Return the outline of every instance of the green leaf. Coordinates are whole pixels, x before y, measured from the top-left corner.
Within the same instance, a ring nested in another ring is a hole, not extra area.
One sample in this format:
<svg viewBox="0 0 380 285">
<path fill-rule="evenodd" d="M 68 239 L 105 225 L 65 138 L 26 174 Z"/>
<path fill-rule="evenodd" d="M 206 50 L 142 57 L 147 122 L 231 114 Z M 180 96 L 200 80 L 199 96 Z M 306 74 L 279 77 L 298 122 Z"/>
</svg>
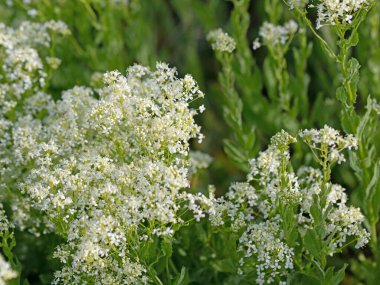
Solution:
<svg viewBox="0 0 380 285">
<path fill-rule="evenodd" d="M 373 209 L 374 210 L 369 213 L 372 217 L 369 217 L 371 221 L 378 221 L 379 217 L 380 205 L 380 188 L 379 184 L 380 178 L 380 160 L 378 160 L 374 167 L 372 179 L 366 188 L 366 194 L 367 198 Z"/>
<path fill-rule="evenodd" d="M 349 39 L 349 42 L 350 46 L 354 47 L 355 45 L 356 47 L 359 42 L 359 33 L 355 31 L 356 32 L 353 32 Z"/>
<path fill-rule="evenodd" d="M 355 171 L 356 175 L 360 180 L 362 175 L 362 170 L 359 156 L 354 152 L 349 152 L 349 159 L 350 167 Z"/>
<path fill-rule="evenodd" d="M 304 242 L 303 242 L 305 249 L 309 251 L 312 256 L 319 260 L 321 257 L 321 251 L 323 247 L 322 242 L 320 238 L 317 234 L 317 232 L 313 229 L 308 229 L 305 233 L 303 239 Z"/>
<path fill-rule="evenodd" d="M 361 119 L 358 125 L 356 135 L 357 139 L 361 142 L 363 139 L 363 135 L 371 117 L 372 109 L 372 100 L 370 96 L 369 96 L 367 100 L 367 110 L 363 117 Z"/>
<path fill-rule="evenodd" d="M 165 256 L 166 257 L 168 258 L 172 256 L 173 249 L 172 248 L 172 240 L 168 238 L 164 238 L 161 245 L 162 246 L 162 250 Z"/>
<path fill-rule="evenodd" d="M 317 278 L 312 274 L 308 274 L 308 272 L 298 272 L 291 276 L 290 277 L 287 284 L 298 285 L 305 285 L 303 284 L 312 285 L 321 285 L 319 278 Z"/>
<path fill-rule="evenodd" d="M 185 279 L 186 275 L 187 272 L 186 267 L 182 267 L 181 270 L 180 274 L 177 276 L 173 284 L 174 285 L 183 285 L 187 283 Z"/>
<path fill-rule="evenodd" d="M 275 67 L 273 61 L 270 57 L 267 57 L 264 61 L 263 72 L 265 85 L 267 89 L 269 97 L 272 101 L 276 101 L 276 95 L 277 85 L 275 73 Z"/>
<path fill-rule="evenodd" d="M 337 89 L 336 94 L 337 99 L 345 105 L 347 102 L 347 94 L 345 89 L 342 86 Z"/>
<path fill-rule="evenodd" d="M 320 204 L 320 200 L 318 195 L 314 194 L 313 195 L 313 203 L 310 208 L 310 213 L 313 218 L 315 224 L 320 224 L 322 220 L 322 215 L 321 210 L 319 204 Z"/>
<path fill-rule="evenodd" d="M 321 284 L 330 285 L 340 285 L 343 280 L 345 276 L 345 271 L 347 267 L 347 265 L 346 263 L 343 267 L 336 272 L 334 272 L 334 267 L 329 267 L 326 271 L 325 275 L 325 279 L 323 283 Z"/>
<path fill-rule="evenodd" d="M 349 102 L 350 104 L 351 105 L 355 103 L 355 102 L 357 91 L 359 80 L 359 73 L 360 65 L 357 59 L 353 58 L 351 58 L 348 62 L 348 75 L 347 79 L 350 85 L 355 97 L 354 100 L 354 102 Z"/>
<path fill-rule="evenodd" d="M 342 111 L 342 115 L 341 118 L 343 130 L 347 133 L 356 133 L 357 127 L 360 121 L 360 117 L 358 116 L 352 106 L 348 108 L 346 108 Z"/>
<path fill-rule="evenodd" d="M 211 262 L 211 265 L 214 269 L 215 270 L 219 272 L 236 273 L 237 269 L 235 264 L 230 258 L 226 259 L 214 261 Z"/>
<path fill-rule="evenodd" d="M 243 150 L 237 145 L 229 140 L 224 140 L 224 150 L 233 163 L 240 169 L 244 171 L 248 171 L 249 169 L 249 162 L 248 164 L 249 159 L 246 155 L 244 150 Z"/>
</svg>

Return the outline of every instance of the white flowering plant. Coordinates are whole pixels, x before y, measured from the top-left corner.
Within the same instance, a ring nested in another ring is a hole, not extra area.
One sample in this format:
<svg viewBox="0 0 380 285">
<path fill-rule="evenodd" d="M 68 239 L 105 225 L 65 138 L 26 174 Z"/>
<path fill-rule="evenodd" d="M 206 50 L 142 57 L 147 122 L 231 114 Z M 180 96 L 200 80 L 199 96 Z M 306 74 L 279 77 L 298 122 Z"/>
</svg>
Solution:
<svg viewBox="0 0 380 285">
<path fill-rule="evenodd" d="M 373 0 L 206 0 L 115 0 L 55 1 L 33 0 L 3 0 L 0 6 L 0 284 L 19 285 L 65 284 L 72 285 L 154 284 L 158 285 L 237 284 L 377 284 L 380 277 L 379 219 L 380 215 L 380 132 L 379 128 L 380 72 L 380 4 Z"/>
<path fill-rule="evenodd" d="M 343 158 L 342 149 L 356 147 L 356 140 L 351 136 L 343 137 L 335 130 L 326 126 L 320 130 L 303 130 L 299 135 L 310 148 L 322 152 L 315 155 L 322 168 L 301 167 L 297 173 L 293 172 L 290 162 L 289 144 L 297 143 L 297 139 L 283 131 L 272 137 L 270 146 L 250 162 L 251 170 L 247 177 L 247 182 L 233 183 L 225 197 L 216 199 L 209 209 L 210 223 L 217 228 L 227 227 L 230 231 L 238 233 L 239 237 L 236 250 L 241 253 L 237 273 L 243 275 L 242 281 L 248 277 L 254 279 L 257 284 L 283 283 L 296 284 L 304 284 L 308 282 L 320 282 L 320 284 L 338 284 L 344 276 L 337 272 L 332 275 L 319 275 L 320 271 L 334 271 L 334 268 L 326 268 L 327 257 L 336 254 L 353 242 L 358 249 L 368 244 L 369 235 L 363 226 L 364 216 L 358 208 L 346 206 L 347 196 L 343 187 L 330 181 L 331 166 Z M 338 152 L 340 157 L 335 157 Z"/>
</svg>

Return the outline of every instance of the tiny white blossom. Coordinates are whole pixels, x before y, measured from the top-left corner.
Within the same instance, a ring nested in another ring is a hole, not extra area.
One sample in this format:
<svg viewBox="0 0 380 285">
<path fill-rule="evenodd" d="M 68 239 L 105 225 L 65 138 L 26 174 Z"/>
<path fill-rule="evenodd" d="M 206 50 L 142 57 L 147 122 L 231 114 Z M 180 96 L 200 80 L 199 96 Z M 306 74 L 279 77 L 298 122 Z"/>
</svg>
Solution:
<svg viewBox="0 0 380 285">
<path fill-rule="evenodd" d="M 268 22 L 264 22 L 260 28 L 259 33 L 260 38 L 255 39 L 253 43 L 253 48 L 254 50 L 258 48 L 262 45 L 269 46 L 267 47 L 273 48 L 276 46 L 282 46 L 286 45 L 296 32 L 297 32 L 298 26 L 296 22 L 292 20 L 290 20 L 282 26 L 275 25 Z"/>
<path fill-rule="evenodd" d="M 330 0 L 320 0 L 317 5 L 318 9 L 317 28 L 318 29 L 325 25 L 333 25 L 331 26 L 351 24 L 353 19 L 359 11 L 363 10 L 368 8 L 373 1 L 374 0 L 346 0 L 342 1 Z"/>
<path fill-rule="evenodd" d="M 211 42 L 212 49 L 216 51 L 223 52 L 232 53 L 235 49 L 236 48 L 236 44 L 235 40 L 226 33 L 221 29 L 217 29 L 208 33 L 207 38 L 207 40 Z"/>
<path fill-rule="evenodd" d="M 8 281 L 17 277 L 17 272 L 12 269 L 10 265 L 4 258 L 0 253 L 0 285 L 4 285 L 8 284 Z"/>
</svg>

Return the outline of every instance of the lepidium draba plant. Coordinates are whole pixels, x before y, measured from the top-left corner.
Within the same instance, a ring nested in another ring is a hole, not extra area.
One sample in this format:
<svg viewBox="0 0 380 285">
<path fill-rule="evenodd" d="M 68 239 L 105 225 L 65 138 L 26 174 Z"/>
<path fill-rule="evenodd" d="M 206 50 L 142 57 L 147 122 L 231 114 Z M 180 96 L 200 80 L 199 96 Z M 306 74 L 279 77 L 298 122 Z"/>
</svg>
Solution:
<svg viewBox="0 0 380 285">
<path fill-rule="evenodd" d="M 304 284 L 309 281 L 313 284 L 340 284 L 344 276 L 345 266 L 337 270 L 333 267 L 328 267 L 328 257 L 340 252 L 346 247 L 352 244 L 358 249 L 368 243 L 369 234 L 363 227 L 364 217 L 358 208 L 347 206 L 347 196 L 342 186 L 331 182 L 330 172 L 333 165 L 344 161 L 343 150 L 357 148 L 356 139 L 352 136 L 341 136 L 338 131 L 326 126 L 318 131 L 314 129 L 301 131 L 298 135 L 310 148 L 320 166 L 319 168 L 301 167 L 295 172 L 290 163 L 290 145 L 298 141 L 284 130 L 272 137 L 270 146 L 250 162 L 251 170 L 247 177 L 247 181 L 233 184 L 226 196 L 215 200 L 209 211 L 211 223 L 220 230 L 227 228 L 239 235 L 237 250 L 240 254 L 238 273 L 242 275 L 242 282 L 254 282 L 258 284 Z"/>
<path fill-rule="evenodd" d="M 60 60 L 54 56 L 54 45 L 58 38 L 70 34 L 65 24 L 61 22 L 50 21 L 45 23 L 22 22 L 17 29 L 0 24 L 0 136 L 0 174 L 1 196 L 13 210 L 12 221 L 22 230 L 26 228 L 37 235 L 41 224 L 41 218 L 38 213 L 30 214 L 29 204 L 24 203 L 17 188 L 17 184 L 23 176 L 26 169 L 33 167 L 31 160 L 34 154 L 28 150 L 27 144 L 32 145 L 36 143 L 34 129 L 38 129 L 40 124 L 39 120 L 33 120 L 43 118 L 45 114 L 45 109 L 51 100 L 51 96 L 46 93 L 51 73 L 58 67 Z"/>
<path fill-rule="evenodd" d="M 189 187 L 188 174 L 189 139 L 196 138 L 201 141 L 200 127 L 193 121 L 197 111 L 188 107 L 190 102 L 204 95 L 189 74 L 182 79 L 176 79 L 176 71 L 160 62 L 154 71 L 139 65 L 130 67 L 125 76 L 117 72 L 109 72 L 104 75 L 105 87 L 95 90 L 84 87 L 77 87 L 63 93 L 62 99 L 50 105 L 45 119 L 37 124 L 33 135 L 39 144 L 29 144 L 27 138 L 18 151 L 32 153 L 34 167 L 30 170 L 24 183 L 20 183 L 20 190 L 35 209 L 40 210 L 54 226 L 54 230 L 66 239 L 66 243 L 59 247 L 54 255 L 65 265 L 56 275 L 55 284 L 136 284 L 161 283 L 170 284 L 172 278 L 169 266 L 172 235 L 186 222 L 181 216 L 187 208 L 195 212 L 196 217 L 203 215 L 199 206 L 195 205 L 192 195 L 179 190 Z M 160 281 L 161 269 L 154 270 L 153 264 L 165 264 L 164 279 Z"/>
<path fill-rule="evenodd" d="M 216 0 L 128 1 L 32 1 L 0 2 L 0 18 L 8 24 L 0 24 L 0 207 L 0 284 L 150 284 L 163 285 L 208 284 L 319 284 L 336 285 L 342 283 L 377 284 L 380 274 L 380 252 L 377 232 L 380 207 L 380 177 L 378 116 L 380 107 L 376 100 L 378 45 L 368 43 L 378 35 L 378 0 L 269 0 L 261 1 L 239 0 L 223 1 Z M 181 71 L 192 72 L 199 83 L 206 88 L 210 107 L 203 118 L 208 126 L 208 153 L 213 152 L 213 158 L 199 151 L 192 152 L 190 146 L 203 139 L 196 116 L 205 110 L 204 105 L 196 107 L 203 94 L 191 75 L 178 76 L 177 71 L 163 63 L 152 64 L 157 58 L 178 64 Z M 203 43 L 209 41 L 218 61 L 214 63 Z M 215 161 L 210 172 L 192 176 L 200 168 L 205 168 Z M 360 63 L 367 64 L 364 81 L 359 78 Z M 224 139 L 226 157 L 216 142 Z M 62 36 L 69 36 L 66 44 L 55 45 Z M 358 47 L 364 34 L 368 45 Z M 105 70 L 121 70 L 136 61 L 126 72 Z M 216 183 L 205 195 L 208 182 Z M 45 23 L 22 22 L 24 18 Z M 228 134 L 223 133 L 225 124 L 230 128 Z M 366 26 L 369 12 L 371 25 Z M 345 134 L 324 124 L 341 129 Z"/>
<path fill-rule="evenodd" d="M 367 217 L 371 234 L 371 249 L 373 257 L 372 265 L 366 266 L 370 273 L 364 275 L 358 272 L 359 278 L 370 284 L 377 282 L 380 265 L 380 258 L 378 236 L 376 225 L 379 220 L 379 202 L 380 192 L 379 188 L 380 168 L 379 152 L 377 143 L 378 139 L 378 102 L 368 94 L 359 94 L 360 70 L 360 63 L 355 57 L 354 48 L 360 43 L 359 28 L 366 21 L 368 13 L 372 12 L 376 14 L 378 8 L 373 9 L 377 2 L 369 0 L 357 1 L 310 1 L 309 9 L 317 8 L 317 20 L 314 25 L 307 17 L 308 9 L 292 4 L 292 8 L 303 18 L 328 55 L 338 63 L 339 71 L 339 77 L 341 85 L 336 91 L 336 97 L 341 103 L 341 113 L 340 117 L 342 127 L 345 132 L 355 133 L 358 140 L 358 152 L 350 154 L 350 163 L 360 183 L 355 194 L 359 197 L 357 204 L 361 206 Z M 320 30 L 330 33 L 336 37 L 336 41 L 328 41 Z"/>
</svg>

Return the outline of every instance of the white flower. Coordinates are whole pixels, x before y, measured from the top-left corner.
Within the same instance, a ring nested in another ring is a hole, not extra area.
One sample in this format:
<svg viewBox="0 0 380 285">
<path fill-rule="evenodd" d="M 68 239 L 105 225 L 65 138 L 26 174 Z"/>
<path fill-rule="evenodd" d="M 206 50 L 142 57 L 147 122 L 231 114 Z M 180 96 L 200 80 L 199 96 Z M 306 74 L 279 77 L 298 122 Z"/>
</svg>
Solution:
<svg viewBox="0 0 380 285">
<path fill-rule="evenodd" d="M 300 132 L 299 135 L 315 152 L 318 156 L 317 158 L 320 163 L 322 163 L 325 161 L 330 164 L 337 162 L 338 164 L 345 161 L 344 155 L 341 152 L 345 149 L 357 149 L 358 145 L 357 139 L 351 134 L 344 136 L 340 135 L 339 131 L 336 130 L 326 125 L 322 129 L 318 130 L 314 129 L 306 130 Z"/>
<path fill-rule="evenodd" d="M 8 281 L 17 277 L 17 272 L 12 269 L 10 265 L 4 258 L 0 253 L 0 285 L 4 285 L 8 284 Z"/>
<path fill-rule="evenodd" d="M 221 29 L 219 28 L 208 33 L 207 38 L 207 40 L 211 42 L 212 49 L 216 51 L 223 52 L 231 53 L 235 50 L 236 46 L 236 41 Z"/>
<path fill-rule="evenodd" d="M 333 0 L 320 0 L 318 6 L 317 29 L 325 25 L 342 25 L 351 24 L 353 19 L 359 11 L 369 8 L 367 7 L 374 1 L 370 0 L 339 0 L 341 1 Z"/>
<path fill-rule="evenodd" d="M 28 172 L 26 180 L 20 184 L 20 190 L 33 208 L 42 212 L 56 227 L 57 232 L 68 239 L 56 254 L 65 265 L 56 275 L 56 284 L 68 279 L 75 284 L 81 284 L 80 276 L 86 275 L 97 280 L 109 280 L 112 285 L 123 279 L 124 284 L 147 284 L 146 270 L 138 261 L 136 242 L 142 247 L 144 243 L 150 241 L 151 235 L 162 236 L 172 236 L 176 228 L 184 222 L 178 213 L 186 208 L 191 210 L 197 220 L 204 218 L 203 205 L 209 203 L 205 197 L 184 193 L 180 190 L 189 187 L 188 172 L 189 162 L 189 140 L 200 136 L 200 127 L 193 121 L 197 111 L 190 108 L 189 103 L 203 95 L 192 77 L 176 78 L 176 70 L 163 63 L 158 63 L 155 70 L 136 65 L 128 69 L 125 76 L 118 72 L 110 72 L 104 75 L 105 87 L 97 89 L 99 100 L 94 97 L 95 90 L 84 87 L 77 87 L 62 94 L 62 99 L 48 104 L 46 117 L 41 121 L 29 116 L 21 117 L 14 127 L 14 138 L 17 142 L 14 156 L 21 161 L 33 161 L 34 168 Z M 136 235 L 135 230 L 146 238 L 129 243 L 127 239 Z M 114 254 L 122 254 L 119 261 L 114 260 Z M 151 225 L 147 229 L 144 224 Z"/>
<path fill-rule="evenodd" d="M 293 262 L 294 250 L 288 246 L 282 239 L 283 234 L 281 228 L 279 219 L 274 219 L 271 221 L 261 222 L 261 223 L 250 225 L 240 238 L 239 241 L 239 251 L 244 251 L 244 257 L 241 261 L 241 265 L 244 265 L 246 259 L 254 256 L 257 261 L 256 264 L 256 272 L 257 276 L 256 281 L 257 284 L 268 284 L 273 283 L 273 281 L 280 277 L 284 277 L 287 275 L 287 271 L 293 269 L 294 265 Z"/>
<path fill-rule="evenodd" d="M 260 38 L 256 38 L 253 43 L 253 48 L 254 50 L 260 47 L 262 44 L 270 48 L 274 48 L 276 46 L 282 46 L 286 45 L 296 32 L 297 32 L 298 26 L 296 22 L 292 20 L 290 20 L 282 26 L 275 25 L 268 22 L 264 22 L 260 28 L 259 33 Z"/>
<path fill-rule="evenodd" d="M 213 160 L 213 158 L 207 154 L 199 151 L 190 151 L 189 156 L 189 160 L 190 168 L 189 173 L 191 174 L 196 173 L 198 169 L 204 169 L 208 167 L 211 163 Z"/>
<path fill-rule="evenodd" d="M 290 162 L 289 145 L 298 141 L 284 130 L 271 138 L 271 145 L 264 151 L 259 153 L 257 158 L 251 160 L 251 171 L 247 178 L 248 182 L 233 183 L 225 196 L 217 199 L 210 197 L 207 210 L 212 225 L 218 227 L 227 227 L 233 232 L 239 233 L 243 232 L 239 239 L 238 250 L 242 253 L 239 272 L 250 271 L 255 267 L 257 284 L 267 284 L 283 282 L 294 265 L 293 261 L 294 249 L 287 244 L 282 230 L 284 223 L 289 222 L 289 216 L 283 217 L 283 205 L 294 206 L 294 220 L 299 232 L 316 227 L 311 206 L 315 203 L 314 196 L 321 197 L 324 176 L 321 170 L 308 167 L 301 167 L 297 175 L 293 172 Z M 326 204 L 322 210 L 325 216 L 324 238 L 330 255 L 338 252 L 353 241 L 356 242 L 356 247 L 361 247 L 368 243 L 369 234 L 363 227 L 364 217 L 358 208 L 346 207 L 347 197 L 344 187 L 328 182 L 324 186 L 327 191 Z M 320 130 L 308 130 L 301 132 L 300 136 L 314 149 L 324 148 L 326 153 L 330 154 L 328 161 L 336 161 L 340 155 L 339 151 L 345 148 L 356 147 L 356 140 L 350 135 L 343 137 L 335 130 L 326 126 Z"/>
</svg>

